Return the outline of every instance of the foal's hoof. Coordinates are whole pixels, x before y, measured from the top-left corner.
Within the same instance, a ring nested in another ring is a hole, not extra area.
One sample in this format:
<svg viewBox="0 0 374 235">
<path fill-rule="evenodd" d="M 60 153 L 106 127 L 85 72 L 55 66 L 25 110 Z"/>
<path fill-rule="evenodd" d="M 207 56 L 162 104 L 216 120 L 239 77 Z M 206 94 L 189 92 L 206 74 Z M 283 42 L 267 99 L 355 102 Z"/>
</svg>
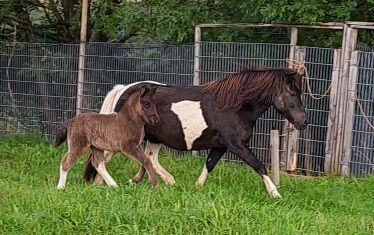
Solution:
<svg viewBox="0 0 374 235">
<path fill-rule="evenodd" d="M 58 190 L 63 190 L 65 187 L 66 186 L 60 185 L 59 185 L 55 188 Z"/>
<path fill-rule="evenodd" d="M 126 183 L 126 185 L 132 185 L 136 183 L 132 180 L 134 179 L 129 179 Z"/>
<path fill-rule="evenodd" d="M 166 185 L 171 186 L 175 185 L 176 183 L 176 182 L 173 177 L 172 179 L 170 179 L 167 181 L 165 181 Z"/>
<path fill-rule="evenodd" d="M 205 182 L 197 181 L 196 181 L 195 185 L 199 187 L 203 187 Z"/>
</svg>

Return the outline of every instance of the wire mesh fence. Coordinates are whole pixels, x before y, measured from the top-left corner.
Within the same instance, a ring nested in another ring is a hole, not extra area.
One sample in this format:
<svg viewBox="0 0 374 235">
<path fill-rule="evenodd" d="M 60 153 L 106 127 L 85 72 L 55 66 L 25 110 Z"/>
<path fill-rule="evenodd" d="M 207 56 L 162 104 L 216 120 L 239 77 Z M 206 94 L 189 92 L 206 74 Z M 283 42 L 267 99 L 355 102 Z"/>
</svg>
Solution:
<svg viewBox="0 0 374 235">
<path fill-rule="evenodd" d="M 0 44 L 0 135 L 11 133 L 28 133 L 36 131 L 49 138 L 54 136 L 56 125 L 74 116 L 76 107 L 79 51 L 79 45 L 67 44 L 16 43 L 18 44 Z M 107 92 L 116 84 L 126 84 L 143 80 L 149 80 L 178 85 L 192 85 L 194 70 L 194 45 L 147 45 L 100 43 L 89 43 L 86 48 L 82 108 L 83 112 L 98 111 Z M 245 68 L 258 66 L 279 67 L 289 67 L 286 61 L 290 52 L 290 45 L 284 44 L 213 42 L 200 42 L 200 83 L 204 84 L 210 81 L 221 78 Z M 325 171 L 324 166 L 326 148 L 327 126 L 330 113 L 330 95 L 320 100 L 312 99 L 307 93 L 304 82 L 303 88 L 305 92 L 303 97 L 310 119 L 310 125 L 306 130 L 299 132 L 297 150 L 297 171 L 304 174 L 321 174 Z M 373 173 L 374 157 L 374 135 L 359 109 L 356 106 L 353 133 L 351 167 L 351 175 L 359 175 Z M 270 109 L 261 116 L 254 129 L 254 133 L 249 145 L 265 165 L 271 163 L 270 140 L 270 130 L 279 129 L 281 136 L 281 151 L 285 154 L 285 121 L 274 109 Z M 312 91 L 317 96 L 325 91 L 331 82 L 333 67 L 334 50 L 327 48 L 304 47 L 306 65 L 309 72 Z M 357 96 L 363 107 L 369 120 L 374 124 L 374 83 L 373 79 L 374 57 L 373 52 L 361 52 L 359 59 L 359 71 L 357 85 Z M 225 154 L 226 160 L 238 161 L 233 154 Z M 183 152 L 173 151 L 182 156 Z"/>
<path fill-rule="evenodd" d="M 354 112 L 353 128 L 352 133 L 351 155 L 350 170 L 351 175 L 358 176 L 374 173 L 374 52 L 359 52 L 358 57 L 358 70 L 356 86 L 356 104 Z M 359 104 L 363 107 L 360 110 Z"/>
<path fill-rule="evenodd" d="M 0 65 L 1 69 L 0 94 L 0 133 L 3 134 L 10 132 L 23 133 L 27 133 L 35 131 L 40 132 L 49 137 L 53 136 L 56 124 L 61 123 L 62 121 L 72 117 L 75 113 L 76 92 L 78 64 L 78 55 L 79 45 L 59 44 L 17 43 L 16 45 L 10 44 L 0 45 Z"/>
<path fill-rule="evenodd" d="M 303 81 L 303 90 L 304 92 L 302 97 L 304 105 L 307 110 L 310 124 L 308 126 L 306 130 L 299 132 L 298 145 L 298 149 L 297 170 L 305 174 L 320 174 L 324 173 L 324 164 L 326 145 L 327 127 L 330 105 L 330 97 L 328 93 L 324 98 L 321 97 L 330 86 L 332 78 L 333 67 L 334 49 L 310 47 L 304 47 L 305 58 L 305 64 L 308 72 L 311 91 L 313 96 L 320 99 L 316 99 L 311 96 L 308 91 L 305 78 Z"/>
</svg>

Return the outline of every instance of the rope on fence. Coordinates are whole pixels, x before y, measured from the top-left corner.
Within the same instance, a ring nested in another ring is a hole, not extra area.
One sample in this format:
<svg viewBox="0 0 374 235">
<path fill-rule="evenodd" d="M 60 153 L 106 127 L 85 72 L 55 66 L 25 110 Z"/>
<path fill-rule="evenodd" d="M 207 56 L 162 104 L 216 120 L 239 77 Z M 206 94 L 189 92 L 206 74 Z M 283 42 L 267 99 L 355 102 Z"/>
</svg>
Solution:
<svg viewBox="0 0 374 235">
<path fill-rule="evenodd" d="M 357 98 L 358 97 L 355 97 L 360 111 L 365 120 L 369 126 L 370 127 L 374 130 L 374 126 L 370 121 L 367 115 L 364 111 L 361 103 Z"/>
<path fill-rule="evenodd" d="M 303 69 L 304 69 L 306 82 L 309 96 L 316 100 L 319 100 L 325 97 L 331 89 L 332 85 L 331 83 L 324 93 L 321 96 L 317 97 L 312 94 L 311 88 L 309 80 L 310 80 L 306 66 L 304 61 L 300 61 L 288 59 L 285 61 L 296 68 L 298 73 L 299 72 Z M 367 115 L 364 111 L 361 103 L 357 98 L 355 95 L 355 99 L 357 103 L 362 116 L 369 126 L 371 128 L 374 130 L 374 126 L 370 121 L 368 116 Z"/>
<path fill-rule="evenodd" d="M 310 79 L 309 74 L 304 61 L 300 61 L 289 59 L 287 59 L 287 63 L 288 63 L 296 68 L 299 73 L 302 70 L 304 70 L 307 88 L 308 90 L 308 94 L 312 99 L 319 100 L 327 96 L 332 87 L 332 86 L 331 82 L 330 84 L 324 93 L 318 97 L 314 95 L 313 96 L 312 89 L 310 83 Z"/>
</svg>

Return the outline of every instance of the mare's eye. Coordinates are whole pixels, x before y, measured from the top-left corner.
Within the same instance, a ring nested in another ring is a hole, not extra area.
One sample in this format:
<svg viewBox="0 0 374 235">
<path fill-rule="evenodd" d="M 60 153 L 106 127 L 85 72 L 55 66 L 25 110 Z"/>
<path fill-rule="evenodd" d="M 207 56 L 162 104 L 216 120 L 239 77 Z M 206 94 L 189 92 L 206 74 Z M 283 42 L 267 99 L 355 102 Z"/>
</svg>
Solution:
<svg viewBox="0 0 374 235">
<path fill-rule="evenodd" d="M 150 107 L 150 103 L 148 102 L 144 102 L 144 107 L 148 109 Z"/>
</svg>

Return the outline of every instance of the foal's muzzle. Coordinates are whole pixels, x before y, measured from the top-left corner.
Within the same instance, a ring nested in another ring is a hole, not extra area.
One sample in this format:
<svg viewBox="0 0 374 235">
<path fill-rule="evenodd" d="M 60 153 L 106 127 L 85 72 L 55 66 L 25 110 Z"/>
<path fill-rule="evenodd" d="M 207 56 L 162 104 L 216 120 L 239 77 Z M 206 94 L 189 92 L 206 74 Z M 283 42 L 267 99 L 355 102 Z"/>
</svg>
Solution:
<svg viewBox="0 0 374 235">
<path fill-rule="evenodd" d="M 160 119 L 158 115 L 156 114 L 154 114 L 149 117 L 150 121 L 151 126 L 152 125 L 155 125 L 159 123 L 160 121 Z"/>
</svg>

